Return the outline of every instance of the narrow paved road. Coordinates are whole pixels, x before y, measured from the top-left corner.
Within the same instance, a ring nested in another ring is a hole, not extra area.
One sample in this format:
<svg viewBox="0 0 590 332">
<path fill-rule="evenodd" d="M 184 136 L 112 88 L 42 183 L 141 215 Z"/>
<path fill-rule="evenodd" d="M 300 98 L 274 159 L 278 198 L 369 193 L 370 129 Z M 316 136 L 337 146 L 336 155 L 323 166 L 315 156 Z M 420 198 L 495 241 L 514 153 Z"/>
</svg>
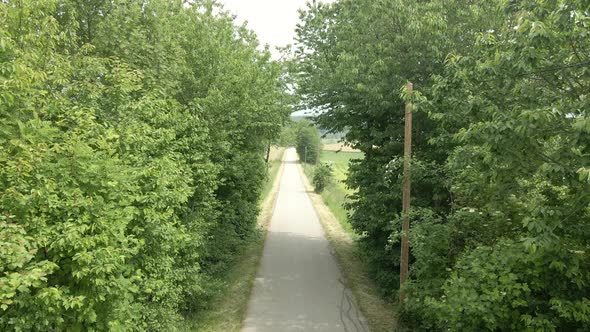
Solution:
<svg viewBox="0 0 590 332">
<path fill-rule="evenodd" d="M 353 303 L 351 294 L 342 284 L 342 277 L 311 202 L 305 189 L 296 162 L 297 158 L 294 149 L 288 149 L 286 153 L 284 169 L 275 208 L 269 228 L 260 267 L 258 271 L 252 296 L 250 300 L 242 332 L 323 331 L 346 331 L 351 332 L 368 331 L 366 324 Z"/>
</svg>

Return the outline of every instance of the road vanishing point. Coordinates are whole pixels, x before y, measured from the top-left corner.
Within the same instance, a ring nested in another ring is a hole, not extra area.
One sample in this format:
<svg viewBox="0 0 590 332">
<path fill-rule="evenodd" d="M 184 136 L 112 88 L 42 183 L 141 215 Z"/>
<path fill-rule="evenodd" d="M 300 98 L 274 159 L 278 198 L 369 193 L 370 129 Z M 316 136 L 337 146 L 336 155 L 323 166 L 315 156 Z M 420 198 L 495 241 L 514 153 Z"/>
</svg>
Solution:
<svg viewBox="0 0 590 332">
<path fill-rule="evenodd" d="M 368 328 L 365 320 L 356 306 L 351 293 L 344 285 L 343 278 L 302 180 L 295 149 L 288 149 L 285 154 L 283 171 L 276 203 L 268 231 L 262 258 L 257 274 L 253 291 L 248 306 L 247 313 L 241 332 L 323 331 L 367 332 Z"/>
</svg>

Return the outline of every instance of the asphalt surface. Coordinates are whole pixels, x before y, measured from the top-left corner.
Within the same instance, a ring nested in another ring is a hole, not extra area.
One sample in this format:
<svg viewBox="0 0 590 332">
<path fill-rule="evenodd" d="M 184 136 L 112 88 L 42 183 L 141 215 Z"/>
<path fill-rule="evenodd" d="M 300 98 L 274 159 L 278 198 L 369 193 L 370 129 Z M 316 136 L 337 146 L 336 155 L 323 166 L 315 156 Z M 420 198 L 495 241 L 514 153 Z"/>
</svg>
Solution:
<svg viewBox="0 0 590 332">
<path fill-rule="evenodd" d="M 368 331 L 365 321 L 353 302 L 351 293 L 342 283 L 343 279 L 310 199 L 303 184 L 298 168 L 295 150 L 290 148 L 286 153 L 280 187 L 275 207 L 269 228 L 261 261 L 242 330 L 244 332 L 319 331 L 346 331 L 351 332 Z"/>
</svg>

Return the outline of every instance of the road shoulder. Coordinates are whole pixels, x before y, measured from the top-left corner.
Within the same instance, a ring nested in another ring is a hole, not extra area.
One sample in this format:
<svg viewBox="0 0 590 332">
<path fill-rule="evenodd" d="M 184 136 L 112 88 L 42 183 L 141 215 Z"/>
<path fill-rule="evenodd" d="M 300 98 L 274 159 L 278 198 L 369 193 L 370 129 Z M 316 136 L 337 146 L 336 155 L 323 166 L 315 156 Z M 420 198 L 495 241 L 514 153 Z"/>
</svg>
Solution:
<svg viewBox="0 0 590 332">
<path fill-rule="evenodd" d="M 272 185 L 263 199 L 260 206 L 260 211 L 257 222 L 259 230 L 259 236 L 246 245 L 240 257 L 236 258 L 226 276 L 225 281 L 227 286 L 226 291 L 215 296 L 210 305 L 210 309 L 198 316 L 198 319 L 187 321 L 176 330 L 183 332 L 237 332 L 241 331 L 251 293 L 253 289 L 255 277 L 261 259 L 268 227 L 274 210 L 284 166 L 285 149 L 281 148 L 279 160 L 278 169 L 268 172 L 272 179 Z"/>
<path fill-rule="evenodd" d="M 393 306 L 382 299 L 377 288 L 369 276 L 366 266 L 363 262 L 356 245 L 351 237 L 342 227 L 342 226 L 329 208 L 324 202 L 321 196 L 313 191 L 313 188 L 305 174 L 301 164 L 298 164 L 298 168 L 305 187 L 307 191 L 321 223 L 329 242 L 335 253 L 339 267 L 345 279 L 346 287 L 352 291 L 359 309 L 367 320 L 372 332 L 388 332 L 397 330 L 397 322 L 395 319 Z"/>
</svg>

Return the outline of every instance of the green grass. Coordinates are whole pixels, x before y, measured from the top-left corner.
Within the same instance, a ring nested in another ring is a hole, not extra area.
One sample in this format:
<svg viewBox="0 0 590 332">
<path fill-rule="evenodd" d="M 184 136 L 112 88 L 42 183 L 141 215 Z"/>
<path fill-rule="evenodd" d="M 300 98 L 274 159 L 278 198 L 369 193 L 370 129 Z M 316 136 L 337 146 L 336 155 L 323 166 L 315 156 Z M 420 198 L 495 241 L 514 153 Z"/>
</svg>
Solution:
<svg viewBox="0 0 590 332">
<path fill-rule="evenodd" d="M 226 272 L 220 292 L 214 294 L 206 309 L 195 314 L 179 324 L 178 331 L 187 332 L 240 332 L 241 324 L 245 316 L 248 302 L 251 292 L 264 245 L 266 229 L 271 216 L 276 194 L 276 182 L 285 148 L 273 148 L 268 166 L 268 176 L 261 195 L 261 210 L 259 218 L 259 236 L 254 236 L 245 244 L 242 252 L 234 257 L 232 261 L 228 263 L 229 268 Z"/>
<path fill-rule="evenodd" d="M 346 201 L 346 196 L 351 194 L 355 191 L 345 186 L 344 181 L 347 178 L 349 162 L 352 159 L 362 159 L 364 155 L 360 152 L 346 152 L 322 151 L 319 162 L 330 163 L 333 169 L 334 181 L 326 186 L 325 190 L 321 195 L 325 203 L 336 217 L 348 234 L 354 237 L 355 235 L 348 220 L 347 213 L 343 206 Z M 313 165 L 304 164 L 304 172 L 309 179 L 313 178 Z"/>
</svg>

